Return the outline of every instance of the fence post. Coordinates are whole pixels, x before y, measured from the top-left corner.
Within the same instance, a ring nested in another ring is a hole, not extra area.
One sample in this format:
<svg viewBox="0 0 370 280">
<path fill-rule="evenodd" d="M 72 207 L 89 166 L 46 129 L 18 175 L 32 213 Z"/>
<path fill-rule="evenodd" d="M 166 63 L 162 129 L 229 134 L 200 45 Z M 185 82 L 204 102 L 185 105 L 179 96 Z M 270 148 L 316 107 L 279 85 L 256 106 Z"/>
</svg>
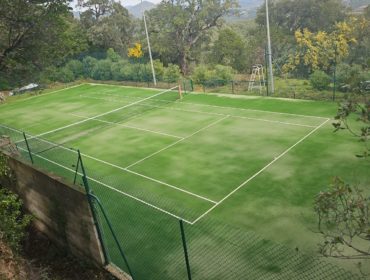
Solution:
<svg viewBox="0 0 370 280">
<path fill-rule="evenodd" d="M 98 222 L 97 215 L 92 201 L 90 196 L 91 192 L 88 182 L 85 169 L 82 160 L 80 150 L 77 150 L 83 176 L 82 177 L 83 182 L 87 196 L 88 201 L 93 217 L 94 223 L 97 229 L 98 238 L 101 244 L 105 262 L 105 264 L 109 264 L 109 257 L 107 253 L 103 238 L 103 233 L 100 226 Z"/>
<path fill-rule="evenodd" d="M 129 273 L 132 279 L 134 280 L 134 278 L 131 269 L 129 265 L 126 257 L 122 248 L 120 244 L 110 221 L 104 209 L 104 208 L 98 198 L 94 195 L 90 193 L 89 196 L 93 198 L 96 201 L 100 208 L 111 232 L 116 244 L 125 263 Z"/>
<path fill-rule="evenodd" d="M 188 279 L 189 280 L 193 279 L 191 277 L 191 275 L 190 264 L 188 254 L 186 241 L 184 229 L 183 222 L 182 220 L 179 220 L 181 233 L 182 241 L 184 252 L 185 259 L 187 271 Z"/>
<path fill-rule="evenodd" d="M 29 156 L 32 164 L 34 164 L 33 158 L 32 155 L 28 142 L 25 132 L 23 132 L 23 136 L 25 141 Z"/>
<path fill-rule="evenodd" d="M 78 152 L 78 160 L 77 161 L 75 173 L 74 180 L 73 184 L 76 184 L 77 174 L 78 176 L 78 170 L 80 162 L 80 155 Z"/>
<path fill-rule="evenodd" d="M 190 79 L 190 87 L 192 93 L 194 90 L 193 81 L 194 80 Z"/>
</svg>

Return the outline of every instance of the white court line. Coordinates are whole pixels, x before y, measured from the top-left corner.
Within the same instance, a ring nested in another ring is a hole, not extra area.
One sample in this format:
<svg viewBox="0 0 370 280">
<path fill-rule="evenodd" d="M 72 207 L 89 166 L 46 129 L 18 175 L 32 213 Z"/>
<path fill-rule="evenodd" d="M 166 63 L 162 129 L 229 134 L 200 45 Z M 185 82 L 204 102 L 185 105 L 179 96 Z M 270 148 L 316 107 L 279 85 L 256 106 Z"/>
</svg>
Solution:
<svg viewBox="0 0 370 280">
<path fill-rule="evenodd" d="M 219 108 L 232 109 L 250 111 L 261 112 L 268 113 L 284 115 L 298 116 L 303 117 L 311 118 L 328 119 L 325 117 L 313 116 L 309 115 L 305 115 L 289 113 L 277 112 L 273 111 L 269 111 L 253 109 L 244 108 L 230 107 L 216 105 L 212 105 L 206 104 L 189 102 L 185 101 L 184 104 L 188 104 L 201 106 L 214 107 Z"/>
<path fill-rule="evenodd" d="M 256 177 L 274 163 L 286 154 L 292 149 L 303 141 L 323 126 L 331 119 L 326 119 L 326 120 L 306 135 L 299 140 L 294 144 L 287 149 L 278 156 L 273 159 L 275 160 L 273 160 L 261 169 L 242 183 L 236 188 L 219 201 L 213 206 L 200 216 L 192 222 L 191 223 L 192 225 L 199 221 L 201 219 L 208 214 L 214 209 L 218 206 L 224 201 L 241 188 Z"/>
<path fill-rule="evenodd" d="M 114 164 L 94 157 L 83 153 L 80 154 L 84 156 L 84 157 L 89 158 L 96 161 L 110 166 L 127 172 L 146 179 L 160 184 L 171 188 L 176 190 L 187 194 L 198 198 L 212 203 L 216 205 L 216 202 L 212 200 L 202 196 L 196 194 L 167 183 L 156 179 L 145 175 Z M 58 147 L 71 152 L 76 153 L 78 153 L 74 150 L 72 150 L 63 146 L 58 146 Z M 53 145 L 56 145 L 56 143 L 51 142 L 47 140 L 40 138 L 37 139 Z"/>
<path fill-rule="evenodd" d="M 92 120 L 96 121 L 109 124 L 120 126 L 131 129 L 143 131 L 147 132 L 161 135 L 179 139 L 182 139 L 183 137 L 178 136 L 162 132 L 156 131 L 151 130 L 138 127 L 129 125 L 122 124 L 118 122 L 117 123 L 113 122 L 106 121 L 98 119 L 94 119 Z M 88 117 L 71 113 L 69 114 L 77 117 L 86 119 Z"/>
<path fill-rule="evenodd" d="M 189 109 L 185 109 L 177 108 L 170 106 L 164 107 L 166 106 L 151 105 L 143 104 L 139 104 L 139 106 L 143 106 L 159 108 L 172 110 L 177 111 L 189 112 L 194 113 L 201 113 L 210 115 L 229 116 L 233 118 L 237 118 L 244 119 L 260 121 L 272 123 L 279 123 L 279 124 L 296 126 L 314 128 L 317 126 L 287 122 L 271 120 L 259 118 L 248 117 L 229 114 L 217 113 L 207 112 Z M 106 98 L 101 98 L 86 96 L 82 96 L 86 98 L 87 98 L 103 100 L 111 102 L 117 101 L 112 99 Z M 229 107 L 233 109 L 239 109 L 237 108 Z M 161 100 L 157 100 L 155 101 L 159 101 Z M 165 102 L 164 99 L 163 102 Z M 188 103 L 190 102 L 185 102 Z"/>
<path fill-rule="evenodd" d="M 217 120 L 200 129 L 185 137 L 177 141 L 172 143 L 161 149 L 139 160 L 133 163 L 126 167 L 124 168 L 127 169 L 140 163 L 141 162 L 154 156 L 165 150 L 166 150 L 175 145 L 193 136 L 198 133 L 215 125 L 220 122 L 229 117 L 230 116 L 224 116 L 224 117 Z"/>
<path fill-rule="evenodd" d="M 75 85 L 71 86 L 61 89 L 46 93 L 33 96 L 23 99 L 21 99 L 14 102 L 17 102 L 25 101 L 27 100 L 40 97 L 45 96 L 56 93 L 62 91 L 77 87 L 84 85 L 85 84 L 78 84 L 80 85 Z"/>
<path fill-rule="evenodd" d="M 54 129 L 50 131 L 45 132 L 35 136 L 32 137 L 34 138 L 39 137 L 52 133 L 71 127 L 88 121 L 94 119 L 104 116 L 117 111 L 121 110 L 125 108 L 130 107 L 139 103 L 149 99 L 162 94 L 166 92 L 174 90 L 177 87 L 173 87 L 173 88 L 167 90 L 150 96 L 145 98 L 126 105 L 120 107 L 107 112 L 103 113 L 97 115 L 68 125 Z"/>
<path fill-rule="evenodd" d="M 126 193 L 111 186 L 102 182 L 87 176 L 86 176 L 88 179 L 104 186 L 112 190 L 131 198 L 144 204 L 159 211 L 169 215 L 177 219 L 180 219 L 190 224 L 191 222 L 183 218 L 163 209 L 145 201 L 141 199 Z M 37 154 L 36 154 L 31 153 L 35 156 L 52 163 L 56 165 L 73 173 L 77 171 L 70 168 L 60 164 Z M 77 172 L 78 175 L 82 176 L 84 175 L 79 172 Z M 26 149 L 20 148 L 21 149 L 25 151 L 27 151 Z"/>
</svg>

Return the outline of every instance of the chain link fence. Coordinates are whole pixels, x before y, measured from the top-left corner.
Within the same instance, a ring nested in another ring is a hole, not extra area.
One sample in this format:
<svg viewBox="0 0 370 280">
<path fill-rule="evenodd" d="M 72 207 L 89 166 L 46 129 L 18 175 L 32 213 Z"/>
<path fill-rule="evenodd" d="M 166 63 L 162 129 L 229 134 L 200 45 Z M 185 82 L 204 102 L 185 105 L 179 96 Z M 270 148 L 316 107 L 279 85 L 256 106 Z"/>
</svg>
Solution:
<svg viewBox="0 0 370 280">
<path fill-rule="evenodd" d="M 335 280 L 362 279 L 361 277 L 330 263 L 321 258 L 303 254 L 294 249 L 265 239 L 251 232 L 247 232 L 229 224 L 224 220 L 207 217 L 194 224 L 190 224 L 155 207 L 160 204 L 176 208 L 175 202 L 168 202 L 164 197 L 134 189 L 138 183 L 129 176 L 116 176 L 114 172 L 110 175 L 101 172 L 102 166 L 92 165 L 89 158 L 78 151 L 0 124 L 0 137 L 12 141 L 1 141 L 0 149 L 10 152 L 21 160 L 29 163 L 36 167 L 52 173 L 71 183 L 77 184 L 86 189 L 104 252 L 106 262 L 113 264 L 136 280 L 193 279 L 265 279 L 331 279 Z"/>
</svg>

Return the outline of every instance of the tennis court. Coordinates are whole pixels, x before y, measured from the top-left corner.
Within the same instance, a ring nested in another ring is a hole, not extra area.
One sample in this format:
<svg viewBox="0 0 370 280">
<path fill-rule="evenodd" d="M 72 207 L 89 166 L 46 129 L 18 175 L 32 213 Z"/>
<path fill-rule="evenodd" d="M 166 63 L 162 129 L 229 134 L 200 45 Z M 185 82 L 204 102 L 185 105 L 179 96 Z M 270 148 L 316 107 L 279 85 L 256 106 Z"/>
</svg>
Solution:
<svg viewBox="0 0 370 280">
<path fill-rule="evenodd" d="M 31 134 L 64 146 L 80 149 L 85 159 L 85 165 L 94 172 L 89 177 L 97 182 L 109 182 L 110 177 L 121 183 L 108 183 L 109 187 L 117 192 L 117 196 L 128 195 L 153 208 L 193 224 L 267 168 L 327 122 L 327 118 L 258 111 L 190 103 L 180 97 L 177 88 L 161 91 L 97 85 L 84 85 L 79 87 L 44 96 L 23 101 L 22 114 L 13 109 L 8 111 L 10 123 Z M 29 144 L 31 151 L 35 153 L 35 160 L 59 162 L 57 153 L 51 148 L 39 152 L 32 142 L 34 136 L 29 136 Z"/>
<path fill-rule="evenodd" d="M 181 279 L 185 274 L 183 267 L 183 255 L 176 222 L 181 219 L 186 223 L 191 237 L 190 255 L 199 257 L 192 261 L 193 273 L 201 279 L 212 274 L 210 267 L 215 266 L 212 272 L 219 271 L 211 279 L 226 279 L 230 272 L 223 266 L 221 274 L 217 262 L 208 265 L 207 273 L 201 269 L 202 263 L 209 259 L 210 255 L 200 256 L 209 251 L 212 257 L 216 253 L 208 248 L 199 249 L 207 245 L 222 248 L 219 238 L 227 239 L 231 236 L 222 229 L 216 230 L 225 234 L 221 237 L 210 234 L 213 230 L 203 226 L 215 218 L 239 228 L 246 227 L 253 231 L 252 221 L 258 224 L 258 215 L 264 215 L 261 207 L 250 208 L 262 198 L 272 205 L 279 201 L 284 201 L 279 209 L 284 209 L 285 200 L 293 206 L 297 203 L 286 198 L 285 192 L 303 190 L 306 196 L 303 204 L 306 210 L 311 195 L 321 188 L 320 184 L 308 190 L 309 182 L 299 174 L 286 177 L 299 163 L 299 159 L 305 160 L 305 171 L 315 172 L 317 164 L 306 159 L 328 140 L 331 108 L 318 103 L 300 101 L 300 103 L 279 100 L 241 99 L 185 93 L 181 99 L 177 87 L 167 90 L 148 89 L 96 84 L 83 84 L 65 89 L 8 103 L 0 107 L 1 124 L 14 127 L 27 133 L 28 144 L 20 133 L 16 140 L 19 149 L 26 151 L 28 145 L 34 161 L 40 165 L 54 166 L 56 173 L 62 169 L 73 178 L 76 168 L 74 160 L 80 149 L 92 189 L 101 199 L 116 229 L 122 236 L 121 241 L 131 262 L 139 268 L 140 279 Z M 257 253 L 242 251 L 239 257 L 233 255 L 233 261 L 228 262 L 230 266 L 243 264 Z M 111 238 L 107 238 L 108 247 L 112 248 L 110 254 L 116 265 L 125 270 Z M 243 269 L 237 272 L 230 268 L 238 279 L 247 272 Z M 302 185 L 290 186 L 289 181 L 303 180 Z M 281 170 L 277 179 L 270 179 L 275 170 Z M 321 141 L 311 142 L 319 134 L 323 134 Z M 260 267 L 261 271 L 272 273 L 273 269 Z M 249 216 L 249 223 L 244 213 L 249 212 L 256 214 Z M 236 250 L 224 247 L 224 252 Z M 266 223 L 258 233 L 263 234 Z M 265 187 L 277 185 L 274 189 Z M 294 239 L 299 237 L 299 229 Z"/>
</svg>

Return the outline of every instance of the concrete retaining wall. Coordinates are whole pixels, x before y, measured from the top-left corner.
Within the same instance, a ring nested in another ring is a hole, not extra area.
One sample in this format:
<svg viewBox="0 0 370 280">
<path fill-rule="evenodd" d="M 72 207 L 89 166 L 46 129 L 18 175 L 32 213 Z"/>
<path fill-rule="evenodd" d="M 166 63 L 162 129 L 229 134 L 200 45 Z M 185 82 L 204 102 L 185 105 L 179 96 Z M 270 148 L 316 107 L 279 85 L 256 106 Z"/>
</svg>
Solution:
<svg viewBox="0 0 370 280">
<path fill-rule="evenodd" d="M 45 234 L 60 247 L 65 249 L 75 255 L 89 260 L 99 265 L 103 265 L 104 261 L 101 247 L 85 192 L 77 187 L 63 182 L 59 178 L 37 169 L 14 158 L 8 157 L 8 164 L 15 176 L 16 180 L 11 180 L 5 184 L 21 197 L 24 202 L 25 207 L 35 218 L 34 224 L 39 230 Z"/>
</svg>

